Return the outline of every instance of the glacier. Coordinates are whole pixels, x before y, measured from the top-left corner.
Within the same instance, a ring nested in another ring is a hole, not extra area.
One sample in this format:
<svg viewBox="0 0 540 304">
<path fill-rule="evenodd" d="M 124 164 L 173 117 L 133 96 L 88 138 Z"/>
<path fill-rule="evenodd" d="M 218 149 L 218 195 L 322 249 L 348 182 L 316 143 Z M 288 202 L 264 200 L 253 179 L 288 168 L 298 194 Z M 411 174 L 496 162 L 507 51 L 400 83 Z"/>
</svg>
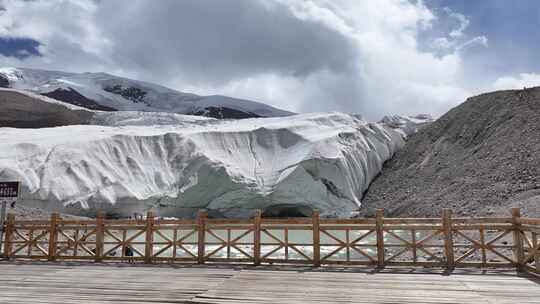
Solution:
<svg viewBox="0 0 540 304">
<path fill-rule="evenodd" d="M 418 131 L 435 121 L 435 120 L 431 115 L 427 114 L 418 114 L 410 116 L 392 115 L 388 115 L 383 117 L 379 122 L 400 132 L 403 136 L 407 138 L 418 132 Z"/>
<path fill-rule="evenodd" d="M 268 216 L 283 216 L 293 211 L 305 215 L 315 207 L 325 217 L 348 217 L 359 208 L 363 193 L 388 159 L 405 144 L 403 134 L 383 124 L 366 122 L 353 115 L 338 113 L 313 113 L 284 117 L 223 120 L 167 113 L 115 112 L 92 111 L 93 115 L 90 125 L 75 125 L 35 129 L 0 128 L 0 180 L 21 180 L 23 185 L 21 203 L 26 206 L 79 215 L 93 216 L 97 210 L 104 210 L 112 216 L 126 217 L 152 210 L 162 217 L 193 217 L 199 209 L 206 208 L 213 217 L 249 217 L 259 208 Z"/>
</svg>

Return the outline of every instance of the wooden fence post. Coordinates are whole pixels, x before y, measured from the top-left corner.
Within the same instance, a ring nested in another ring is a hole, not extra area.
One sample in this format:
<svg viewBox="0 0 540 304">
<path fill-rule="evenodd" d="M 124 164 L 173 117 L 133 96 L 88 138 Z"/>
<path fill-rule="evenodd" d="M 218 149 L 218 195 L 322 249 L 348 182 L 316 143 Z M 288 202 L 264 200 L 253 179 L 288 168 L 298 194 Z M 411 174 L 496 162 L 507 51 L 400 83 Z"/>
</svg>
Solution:
<svg viewBox="0 0 540 304">
<path fill-rule="evenodd" d="M 99 263 L 103 261 L 104 247 L 104 227 L 105 213 L 101 211 L 98 211 L 96 215 L 96 226 L 95 230 L 96 238 L 95 250 L 94 254 L 95 262 Z"/>
<path fill-rule="evenodd" d="M 198 263 L 200 264 L 204 264 L 205 262 L 205 233 L 206 229 L 205 224 L 205 220 L 207 216 L 207 214 L 206 210 L 199 210 L 198 215 L 197 221 L 198 225 Z"/>
<path fill-rule="evenodd" d="M 384 234 L 383 226 L 384 222 L 384 210 L 382 209 L 377 209 L 376 212 L 376 227 L 377 249 L 377 254 L 378 260 L 377 258 L 378 266 L 379 268 L 383 268 L 385 267 Z"/>
<path fill-rule="evenodd" d="M 260 265 L 261 261 L 261 214 L 262 214 L 261 210 L 257 210 L 255 211 L 254 222 L 254 226 L 253 230 L 254 236 L 254 252 L 253 250 L 254 258 L 254 265 Z"/>
<path fill-rule="evenodd" d="M 446 267 L 449 271 L 453 270 L 455 266 L 454 263 L 454 245 L 453 238 L 452 221 L 451 216 L 452 218 L 452 210 L 448 209 L 443 209 L 442 221 L 442 225 L 444 238 L 446 263 Z"/>
<path fill-rule="evenodd" d="M 313 210 L 312 218 L 313 240 L 313 262 L 315 267 L 319 267 L 321 265 L 320 252 L 320 211 L 318 210 Z"/>
<path fill-rule="evenodd" d="M 8 214 L 6 224 L 5 232 L 4 253 L 4 258 L 8 260 L 12 258 L 13 238 L 15 230 L 15 214 Z"/>
<path fill-rule="evenodd" d="M 144 260 L 146 264 L 150 264 L 152 263 L 153 253 L 154 233 L 155 215 L 153 212 L 149 211 L 148 213 L 147 211 L 146 223 L 146 227 L 145 248 L 145 256 Z"/>
<path fill-rule="evenodd" d="M 533 257 L 534 259 L 536 271 L 540 274 L 540 250 L 538 249 L 539 245 L 538 240 L 538 233 L 534 232 L 532 232 L 532 241 L 533 249 L 535 253 Z"/>
<path fill-rule="evenodd" d="M 0 248 L 1 256 L 3 259 L 5 251 L 4 238 L 4 236 L 6 223 L 5 221 L 7 209 L 7 202 L 3 201 L 1 202 L 0 203 Z"/>
<path fill-rule="evenodd" d="M 60 218 L 59 214 L 55 212 L 51 214 L 49 236 L 48 258 L 48 261 L 55 261 L 56 259 L 57 246 L 58 234 L 58 223 Z"/>
<path fill-rule="evenodd" d="M 518 271 L 523 271 L 525 258 L 524 255 L 524 244 L 522 236 L 521 226 L 520 221 L 521 213 L 519 208 L 512 208 L 511 210 L 513 226 L 514 244 L 514 251 L 516 259 L 516 266 Z"/>
</svg>

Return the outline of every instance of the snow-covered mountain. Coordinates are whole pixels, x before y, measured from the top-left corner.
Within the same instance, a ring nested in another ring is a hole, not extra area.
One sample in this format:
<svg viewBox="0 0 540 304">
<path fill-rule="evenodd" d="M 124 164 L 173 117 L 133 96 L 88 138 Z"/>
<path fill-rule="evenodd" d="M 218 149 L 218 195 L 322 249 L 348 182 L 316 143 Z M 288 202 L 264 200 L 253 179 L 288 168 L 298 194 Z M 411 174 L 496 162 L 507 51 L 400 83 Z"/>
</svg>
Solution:
<svg viewBox="0 0 540 304">
<path fill-rule="evenodd" d="M 203 96 L 181 92 L 158 85 L 140 81 L 119 77 L 104 73 L 71 73 L 22 68 L 0 68 L 0 87 L 26 90 L 59 100 L 90 109 L 105 111 L 134 111 L 165 112 L 223 118 L 278 117 L 292 115 L 293 113 L 275 108 L 261 103 L 219 95 Z"/>
<path fill-rule="evenodd" d="M 28 91 L 12 89 L 0 88 L 0 127 L 25 128 L 33 128 L 35 129 L 62 126 L 75 125 L 88 125 L 92 124 L 116 126 L 129 125 L 145 125 L 149 126 L 160 125 L 175 125 L 180 126 L 186 123 L 195 123 L 199 121 L 208 121 L 217 119 L 205 117 L 164 112 L 117 111 L 110 112 L 105 111 L 92 110 L 64 102 Z"/>
<path fill-rule="evenodd" d="M 432 116 L 428 114 L 419 114 L 412 116 L 401 116 L 399 115 L 385 116 L 381 119 L 380 123 L 384 125 L 392 128 L 402 133 L 406 137 L 407 137 L 419 131 L 419 130 L 435 121 Z"/>
<path fill-rule="evenodd" d="M 319 208 L 325 216 L 347 216 L 359 207 L 363 193 L 388 159 L 404 144 L 402 134 L 378 123 L 369 123 L 353 116 L 339 113 L 306 114 L 275 118 L 232 120 L 221 120 L 167 113 L 89 111 L 40 97 L 34 102 L 44 102 L 46 106 L 60 106 L 70 111 L 82 111 L 88 124 L 36 129 L 0 128 L 0 180 L 21 180 L 23 184 L 22 205 L 75 214 L 91 214 L 100 209 L 119 216 L 128 216 L 152 209 L 162 216 L 192 216 L 200 207 L 209 209 L 211 215 L 233 217 L 250 215 L 254 209 L 263 209 L 267 215 L 291 215 L 306 214 L 313 208 Z"/>
</svg>

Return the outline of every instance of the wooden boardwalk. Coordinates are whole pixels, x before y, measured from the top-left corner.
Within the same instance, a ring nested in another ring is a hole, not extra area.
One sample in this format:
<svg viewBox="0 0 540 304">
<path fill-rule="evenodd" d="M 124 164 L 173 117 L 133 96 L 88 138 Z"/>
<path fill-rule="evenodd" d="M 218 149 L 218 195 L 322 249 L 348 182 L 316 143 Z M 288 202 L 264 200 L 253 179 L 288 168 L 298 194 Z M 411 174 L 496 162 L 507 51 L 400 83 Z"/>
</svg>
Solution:
<svg viewBox="0 0 540 304">
<path fill-rule="evenodd" d="M 180 265 L 156 266 L 109 264 L 9 263 L 4 261 L 0 265 L 0 303 L 60 303 L 64 304 L 79 303 L 296 303 L 456 303 L 464 304 L 469 303 L 540 303 L 540 282 L 528 277 L 516 275 L 515 271 L 456 270 L 449 277 L 440 270 L 404 269 L 388 269 L 380 272 L 367 268 L 327 268 L 315 270 L 309 267 L 252 266 L 184 266 Z"/>
</svg>

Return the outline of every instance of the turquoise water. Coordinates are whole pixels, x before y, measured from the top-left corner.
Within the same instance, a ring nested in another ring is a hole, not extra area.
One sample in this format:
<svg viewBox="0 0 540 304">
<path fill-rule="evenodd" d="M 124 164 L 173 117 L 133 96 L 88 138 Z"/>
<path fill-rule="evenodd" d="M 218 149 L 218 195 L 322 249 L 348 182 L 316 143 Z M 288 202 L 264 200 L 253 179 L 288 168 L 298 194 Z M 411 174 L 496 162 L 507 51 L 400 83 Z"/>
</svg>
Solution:
<svg viewBox="0 0 540 304">
<path fill-rule="evenodd" d="M 272 259 L 278 259 L 305 260 L 313 257 L 313 235 L 311 230 L 289 230 L 287 236 L 288 242 L 292 247 L 277 249 L 281 243 L 277 240 L 285 241 L 285 230 L 269 229 L 267 233 L 261 231 L 261 257 L 271 253 L 267 258 Z M 211 258 L 225 258 L 240 259 L 249 258 L 242 251 L 253 257 L 253 232 L 244 235 L 246 230 L 211 230 L 215 236 L 208 232 L 205 236 L 206 244 L 206 255 L 212 253 Z M 336 231 L 332 230 L 328 232 L 332 237 L 320 232 L 321 254 L 322 259 L 333 253 L 327 260 L 346 260 L 348 255 L 350 260 L 368 261 L 367 255 L 375 259 L 377 255 L 376 246 L 376 236 L 374 232 L 354 243 L 358 250 L 344 248 L 336 252 L 339 248 L 340 241 L 347 242 L 347 233 L 342 230 Z M 197 233 L 190 234 L 193 230 L 178 230 L 175 235 L 177 240 L 184 238 L 181 246 L 176 247 L 176 258 L 194 258 L 188 252 L 197 255 Z M 160 230 L 161 235 L 154 233 L 154 242 L 153 253 L 161 252 L 158 257 L 174 257 L 174 247 L 165 248 L 168 242 L 174 238 L 174 230 Z M 145 233 L 133 238 L 132 245 L 135 257 L 139 253 L 144 254 L 145 244 Z M 348 241 L 352 242 L 363 236 L 368 230 L 350 230 L 348 237 Z M 118 244 L 107 244 L 108 242 L 117 243 L 115 239 L 109 236 L 105 240 L 105 253 Z M 409 231 L 397 231 L 396 234 L 405 240 L 409 241 L 413 238 Z M 385 235 L 385 243 L 403 244 L 404 243 L 389 235 Z M 415 236 L 418 241 L 426 236 L 428 232 L 416 232 Z M 220 248 L 224 241 L 234 241 L 235 246 Z M 137 232 L 133 231 L 127 231 L 125 237 L 126 240 L 134 236 Z M 115 256 L 121 256 L 122 249 L 115 249 Z M 115 233 L 121 240 L 124 236 Z"/>
</svg>

